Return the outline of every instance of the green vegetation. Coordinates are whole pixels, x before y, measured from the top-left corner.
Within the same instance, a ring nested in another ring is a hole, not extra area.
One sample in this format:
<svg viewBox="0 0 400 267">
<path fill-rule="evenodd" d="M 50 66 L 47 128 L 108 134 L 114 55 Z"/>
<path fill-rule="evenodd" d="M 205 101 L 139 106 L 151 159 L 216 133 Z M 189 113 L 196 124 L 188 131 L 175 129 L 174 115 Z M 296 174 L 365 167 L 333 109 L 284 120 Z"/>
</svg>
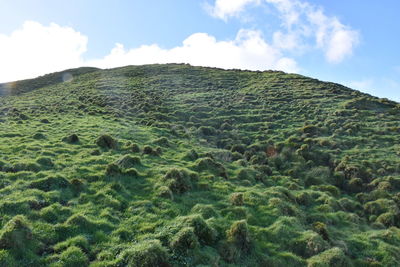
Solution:
<svg viewBox="0 0 400 267">
<path fill-rule="evenodd" d="M 333 83 L 328 83 L 297 75 L 273 71 L 255 72 L 197 67 L 181 64 L 133 66 L 108 70 L 85 68 L 67 71 L 74 77 L 63 82 L 63 73 L 50 74 L 35 79 L 0 85 L 0 266 L 306 266 L 400 266 L 400 104 L 388 100 L 376 98 Z"/>
</svg>

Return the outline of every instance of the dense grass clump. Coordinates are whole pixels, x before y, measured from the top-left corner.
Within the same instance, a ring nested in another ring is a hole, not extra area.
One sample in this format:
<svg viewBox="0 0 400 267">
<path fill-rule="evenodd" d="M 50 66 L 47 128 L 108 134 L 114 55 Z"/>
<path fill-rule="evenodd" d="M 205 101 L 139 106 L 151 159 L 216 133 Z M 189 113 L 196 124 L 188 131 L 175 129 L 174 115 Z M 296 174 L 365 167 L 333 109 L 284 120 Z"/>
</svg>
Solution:
<svg viewBox="0 0 400 267">
<path fill-rule="evenodd" d="M 164 181 L 168 186 L 172 192 L 177 193 L 184 193 L 192 189 L 193 185 L 197 177 L 195 173 L 188 173 L 190 172 L 184 169 L 178 169 L 174 168 L 169 170 L 168 171 L 163 178 Z"/>
<path fill-rule="evenodd" d="M 336 84 L 323 82 L 299 75 L 273 71 L 257 72 L 198 67 L 181 64 L 134 66 L 106 70 L 83 68 L 65 71 L 74 76 L 72 81 L 62 82 L 63 72 L 0 86 L 0 266 L 262 266 L 400 266 L 400 165 L 399 126 L 400 104 L 386 99 L 379 99 Z"/>
<path fill-rule="evenodd" d="M 31 228 L 27 222 L 25 217 L 21 216 L 22 215 L 17 215 L 9 221 L 7 223 L 3 228 L 0 233 L 0 249 L 8 249 L 12 250 L 16 252 L 20 255 L 32 253 L 33 251 L 37 250 L 39 244 L 34 235 Z"/>
<path fill-rule="evenodd" d="M 199 246 L 198 238 L 197 237 L 192 227 L 187 227 L 182 229 L 171 239 L 170 246 L 175 250 L 186 252 L 191 249 L 194 249 Z"/>
<path fill-rule="evenodd" d="M 113 149 L 117 148 L 118 143 L 112 136 L 108 135 L 100 135 L 96 140 L 96 144 L 100 147 L 106 149 Z"/>
<path fill-rule="evenodd" d="M 120 168 L 124 169 L 128 169 L 141 164 L 141 161 L 139 157 L 132 157 L 128 155 L 126 155 L 122 157 L 115 162 Z"/>
<path fill-rule="evenodd" d="M 167 267 L 171 265 L 168 262 L 168 256 L 167 251 L 161 244 L 158 240 L 150 240 L 139 243 L 141 244 L 133 245 L 132 247 L 125 250 L 118 256 L 118 262 L 123 265 L 135 267 L 152 267 L 154 266 Z"/>
<path fill-rule="evenodd" d="M 227 237 L 228 241 L 235 245 L 238 249 L 244 252 L 248 252 L 250 250 L 251 244 L 250 234 L 247 226 L 247 222 L 243 220 L 242 221 L 238 221 L 236 222 L 232 225 L 227 233 Z"/>
<path fill-rule="evenodd" d="M 59 262 L 55 265 L 68 267 L 83 266 L 88 266 L 88 262 L 89 262 L 87 255 L 85 253 L 84 254 L 80 248 L 73 246 L 71 246 L 61 253 L 59 260 Z"/>
<path fill-rule="evenodd" d="M 79 142 L 79 138 L 77 134 L 72 134 L 68 136 L 67 136 L 62 139 L 62 141 L 72 144 L 75 144 Z"/>
</svg>

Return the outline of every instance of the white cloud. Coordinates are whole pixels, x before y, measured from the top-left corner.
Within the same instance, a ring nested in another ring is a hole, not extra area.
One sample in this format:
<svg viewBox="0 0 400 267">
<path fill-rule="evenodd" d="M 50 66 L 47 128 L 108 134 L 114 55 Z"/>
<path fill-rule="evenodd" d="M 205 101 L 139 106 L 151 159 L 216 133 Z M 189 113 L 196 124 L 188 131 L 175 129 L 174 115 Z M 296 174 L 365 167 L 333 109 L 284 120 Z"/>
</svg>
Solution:
<svg viewBox="0 0 400 267">
<path fill-rule="evenodd" d="M 278 49 L 283 50 L 289 50 L 298 52 L 314 50 L 317 49 L 322 50 L 328 62 L 336 64 L 341 62 L 346 58 L 352 55 L 354 48 L 359 44 L 359 33 L 348 26 L 341 23 L 339 19 L 333 16 L 327 16 L 322 8 L 305 1 L 295 0 L 238 0 L 234 1 L 230 0 L 216 0 L 214 6 L 210 9 L 213 16 L 220 18 L 226 21 L 228 17 L 238 16 L 245 11 L 245 9 L 250 3 L 257 4 L 262 4 L 274 7 L 277 11 L 276 16 L 280 17 L 281 23 L 280 29 L 275 32 L 272 37 L 274 46 Z"/>
<path fill-rule="evenodd" d="M 135 65 L 155 63 L 188 63 L 193 65 L 226 68 L 233 68 L 255 70 L 277 69 L 290 72 L 294 72 L 298 70 L 297 64 L 293 59 L 282 56 L 281 52 L 266 42 L 259 31 L 240 30 L 234 40 L 226 41 L 218 41 L 215 37 L 211 36 L 206 33 L 197 33 L 193 34 L 183 41 L 182 45 L 171 49 L 164 49 L 157 45 L 144 45 L 140 47 L 126 50 L 122 44 L 117 44 L 110 54 L 99 60 L 91 61 L 89 65 L 94 65 L 100 67 L 113 67 L 127 65 Z"/>
<path fill-rule="evenodd" d="M 80 66 L 83 62 L 80 56 L 86 51 L 87 41 L 87 37 L 68 27 L 62 27 L 53 23 L 48 26 L 44 26 L 37 22 L 32 21 L 28 21 L 23 24 L 22 28 L 14 31 L 9 36 L 0 34 L 0 82 L 36 77 L 36 76 L 55 71 Z"/>
<path fill-rule="evenodd" d="M 193 65 L 254 70 L 260 70 L 273 69 L 294 72 L 298 71 L 296 60 L 283 56 L 280 50 L 275 48 L 264 40 L 260 31 L 240 30 L 234 40 L 218 40 L 214 37 L 206 33 L 196 33 L 191 35 L 183 41 L 182 45 L 169 49 L 165 49 L 156 44 L 150 45 L 145 45 L 135 48 L 126 48 L 121 44 L 116 44 L 109 54 L 100 59 L 84 60 L 83 56 L 86 50 L 88 38 L 70 27 L 63 27 L 53 23 L 47 27 L 37 22 L 29 21 L 23 24 L 22 28 L 15 31 L 9 35 L 0 35 L 0 82 L 5 82 L 36 77 L 44 74 L 80 66 L 94 66 L 104 68 L 109 68 L 130 65 L 136 65 L 156 63 L 188 63 Z"/>
<path fill-rule="evenodd" d="M 375 90 L 374 89 L 374 83 L 375 83 L 373 79 L 362 79 L 364 80 L 359 80 L 344 82 L 342 83 L 344 84 L 350 88 L 365 92 L 367 92 L 371 94 L 373 94 Z"/>
<path fill-rule="evenodd" d="M 89 61 L 82 59 L 87 47 L 88 38 L 84 35 L 69 27 L 60 26 L 54 23 L 45 25 L 32 21 L 25 22 L 22 27 L 8 35 L 0 34 L 0 82 L 36 77 L 43 74 L 84 65 L 92 65 L 106 68 L 127 65 L 134 65 L 152 63 L 188 63 L 195 65 L 256 70 L 277 69 L 295 73 L 299 70 L 296 61 L 285 54 L 294 51 L 297 55 L 319 49 L 323 51 L 328 62 L 333 63 L 338 63 L 351 55 L 358 42 L 359 36 L 358 32 L 343 24 L 335 17 L 327 16 L 321 8 L 300 0 L 215 0 L 214 6 L 210 6 L 210 11 L 212 15 L 226 21 L 229 17 L 241 15 L 250 5 L 271 5 L 276 8 L 277 14 L 281 19 L 281 26 L 272 34 L 270 43 L 262 35 L 261 31 L 253 30 L 240 30 L 234 40 L 218 40 L 214 37 L 206 33 L 194 33 L 184 40 L 181 45 L 170 49 L 164 49 L 157 44 L 140 46 L 135 48 L 126 48 L 121 44 L 117 44 L 108 55 L 100 59 L 94 59 Z"/>
<path fill-rule="evenodd" d="M 298 34 L 292 33 L 284 33 L 280 31 L 276 31 L 273 35 L 273 42 L 274 46 L 280 49 L 285 50 L 293 50 L 301 48 L 301 44 L 302 44 L 301 40 Z"/>
<path fill-rule="evenodd" d="M 239 15 L 240 13 L 244 11 L 245 7 L 251 4 L 257 4 L 261 1 L 259 0 L 216 0 L 214 6 L 207 5 L 207 8 L 210 14 L 215 17 L 222 19 L 225 21 L 230 17 Z"/>
<path fill-rule="evenodd" d="M 400 87 L 400 82 L 396 80 L 390 78 L 384 77 L 375 77 L 371 78 L 367 78 L 359 80 L 349 81 L 345 81 L 341 83 L 349 87 L 375 96 L 384 97 L 396 101 L 400 101 L 399 91 Z"/>
<path fill-rule="evenodd" d="M 289 29 L 294 25 L 298 24 L 300 21 L 301 14 L 304 9 L 307 8 L 308 4 L 295 0 L 265 0 L 267 3 L 273 5 L 279 12 L 279 14 L 285 27 Z"/>
<path fill-rule="evenodd" d="M 329 62 L 334 63 L 339 63 L 343 61 L 346 57 L 352 55 L 354 47 L 358 44 L 358 35 L 356 31 L 346 29 L 346 28 L 341 26 L 336 29 L 334 29 L 327 43 L 326 50 L 326 57 Z"/>
<path fill-rule="evenodd" d="M 318 47 L 324 50 L 327 61 L 331 63 L 339 63 L 352 54 L 354 49 L 359 44 L 359 34 L 358 32 L 343 24 L 335 17 L 330 17 L 326 16 L 321 8 L 317 8 L 309 5 L 305 13 L 308 21 L 310 22 L 310 26 L 314 29 L 317 47 Z"/>
</svg>

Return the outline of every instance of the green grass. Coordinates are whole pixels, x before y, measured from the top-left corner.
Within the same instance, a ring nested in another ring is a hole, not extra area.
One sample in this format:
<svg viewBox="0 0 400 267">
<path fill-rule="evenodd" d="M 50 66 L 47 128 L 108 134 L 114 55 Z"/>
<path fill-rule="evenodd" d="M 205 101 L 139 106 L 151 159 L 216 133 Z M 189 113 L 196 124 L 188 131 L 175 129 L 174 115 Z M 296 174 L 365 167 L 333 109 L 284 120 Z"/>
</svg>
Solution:
<svg viewBox="0 0 400 267">
<path fill-rule="evenodd" d="M 108 70 L 85 68 L 66 71 L 73 75 L 73 81 L 62 82 L 63 72 L 43 76 L 35 79 L 0 85 L 0 266 L 363 266 L 400 266 L 400 147 L 399 104 L 385 99 L 379 99 L 333 83 L 328 83 L 298 75 L 272 71 L 256 72 L 197 67 L 180 64 L 133 66 Z"/>
</svg>

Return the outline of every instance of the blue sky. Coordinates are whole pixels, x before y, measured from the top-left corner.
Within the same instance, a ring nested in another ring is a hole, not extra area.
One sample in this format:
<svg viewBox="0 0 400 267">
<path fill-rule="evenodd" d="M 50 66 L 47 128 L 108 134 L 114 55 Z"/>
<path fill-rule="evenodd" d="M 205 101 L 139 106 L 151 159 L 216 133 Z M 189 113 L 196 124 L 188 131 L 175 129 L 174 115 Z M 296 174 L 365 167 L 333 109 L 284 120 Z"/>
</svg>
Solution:
<svg viewBox="0 0 400 267">
<path fill-rule="evenodd" d="M 400 54 L 398 50 L 400 43 L 400 19 L 398 15 L 400 2 L 395 0 L 368 1 L 362 0 L 206 0 L 148 0 L 144 1 L 126 0 L 103 1 L 85 0 L 56 1 L 44 0 L 0 0 L 0 82 L 35 77 L 46 73 L 84 65 L 107 68 L 132 64 L 182 62 L 199 65 L 260 70 L 275 69 L 298 73 L 323 80 L 334 81 L 371 94 L 400 101 Z"/>
</svg>

